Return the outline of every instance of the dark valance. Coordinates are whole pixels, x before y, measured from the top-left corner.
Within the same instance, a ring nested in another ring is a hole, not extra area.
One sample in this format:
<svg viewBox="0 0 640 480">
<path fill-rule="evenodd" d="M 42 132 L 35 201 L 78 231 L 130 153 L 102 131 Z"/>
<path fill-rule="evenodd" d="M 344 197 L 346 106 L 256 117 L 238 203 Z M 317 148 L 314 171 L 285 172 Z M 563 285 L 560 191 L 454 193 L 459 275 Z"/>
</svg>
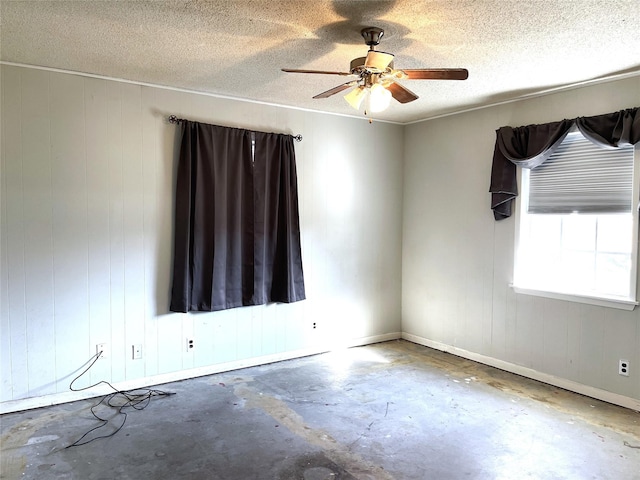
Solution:
<svg viewBox="0 0 640 480">
<path fill-rule="evenodd" d="M 296 168 L 292 136 L 211 125 L 196 122 L 182 121 L 183 130 L 177 176 L 173 281 L 170 310 L 175 312 L 210 311 L 275 302 L 293 302 L 305 299 L 301 251 Z"/>
<path fill-rule="evenodd" d="M 554 152 L 572 128 L 574 124 L 587 139 L 604 148 L 616 148 L 627 145 L 633 145 L 640 141 L 640 109 L 638 107 L 607 114 L 589 117 L 583 117 L 544 124 L 518 127 L 502 127 L 498 129 L 493 159 L 490 190 L 491 194 L 491 207 L 494 212 L 494 219 L 499 220 L 511 216 L 512 201 L 518 194 L 516 176 L 516 165 L 525 168 L 534 168 L 545 162 Z"/>
</svg>

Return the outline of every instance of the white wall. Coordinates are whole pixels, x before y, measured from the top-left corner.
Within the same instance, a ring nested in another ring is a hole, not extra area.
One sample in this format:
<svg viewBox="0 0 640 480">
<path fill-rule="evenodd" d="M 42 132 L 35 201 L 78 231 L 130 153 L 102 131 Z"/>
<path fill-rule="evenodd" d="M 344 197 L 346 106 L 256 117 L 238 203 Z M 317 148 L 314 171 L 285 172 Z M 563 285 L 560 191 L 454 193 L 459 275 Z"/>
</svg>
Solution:
<svg viewBox="0 0 640 480">
<path fill-rule="evenodd" d="M 403 330 L 405 338 L 446 350 L 581 392 L 640 409 L 640 307 L 631 312 L 516 294 L 508 286 L 512 279 L 515 217 L 495 223 L 490 207 L 489 183 L 496 128 L 507 125 L 517 126 L 606 113 L 640 105 L 640 76 L 628 79 L 586 87 L 410 125 L 405 130 L 404 212 L 403 241 Z M 625 378 L 617 373 L 619 358 L 630 360 L 631 375 Z"/>
<path fill-rule="evenodd" d="M 336 343 L 346 345 L 396 338 L 401 330 L 407 338 L 597 396 L 611 391 L 613 402 L 640 406 L 640 309 L 631 312 L 518 295 L 508 287 L 512 275 L 514 219 L 495 222 L 489 207 L 488 185 L 496 128 L 604 113 L 640 104 L 640 77 L 589 87 L 402 127 L 99 79 L 3 65 L 1 69 L 0 272 L 0 412 L 79 398 L 68 390 L 69 383 L 102 341 L 110 344 L 110 357 L 97 363 L 81 386 L 104 379 L 129 388 L 321 351 Z M 249 307 L 208 314 L 168 313 L 172 250 L 173 198 L 178 128 L 165 120 L 169 114 L 206 122 L 269 131 L 301 133 L 305 139 L 296 145 L 307 300 L 296 304 Z M 618 358 L 631 360 L 631 377 L 617 375 Z M 132 344 L 143 344 L 143 360 L 131 360 Z M 184 343 L 187 335 L 196 339 L 195 352 L 187 354 Z"/>
<path fill-rule="evenodd" d="M 401 126 L 295 110 L 93 78 L 4 65 L 1 70 L 2 106 L 1 232 L 0 236 L 1 410 L 6 411 L 72 399 L 68 384 L 94 352 L 96 343 L 109 343 L 109 357 L 98 361 L 80 387 L 101 380 L 132 387 L 325 350 L 334 345 L 350 345 L 400 336 L 403 130 Z M 204 122 L 267 131 L 303 134 L 303 143 L 296 143 L 304 267 L 308 300 L 294 304 L 248 307 L 213 313 L 177 314 L 168 312 L 172 255 L 173 198 L 178 128 L 165 120 L 169 114 Z M 132 360 L 130 348 L 135 344 L 143 344 L 143 360 Z M 195 338 L 195 351 L 186 353 L 185 337 Z"/>
</svg>

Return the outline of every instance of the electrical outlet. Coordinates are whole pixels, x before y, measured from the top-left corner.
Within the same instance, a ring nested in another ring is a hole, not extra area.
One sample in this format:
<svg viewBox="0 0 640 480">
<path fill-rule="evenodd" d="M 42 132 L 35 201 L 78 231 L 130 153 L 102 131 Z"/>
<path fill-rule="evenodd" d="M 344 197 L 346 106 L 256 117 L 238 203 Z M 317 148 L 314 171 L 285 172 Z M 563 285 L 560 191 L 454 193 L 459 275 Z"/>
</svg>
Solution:
<svg viewBox="0 0 640 480">
<path fill-rule="evenodd" d="M 96 352 L 97 356 L 99 353 L 99 358 L 101 359 L 108 358 L 109 354 L 108 345 L 107 343 L 101 343 L 96 345 Z"/>
<path fill-rule="evenodd" d="M 187 338 L 186 341 L 186 349 L 187 353 L 189 353 L 193 351 L 194 345 L 194 340 L 191 338 Z"/>
<path fill-rule="evenodd" d="M 629 361 L 624 359 L 620 359 L 619 362 L 619 374 L 625 376 L 629 376 Z"/>
<path fill-rule="evenodd" d="M 142 359 L 142 344 L 134 344 L 136 345 L 132 345 L 132 359 Z"/>
</svg>

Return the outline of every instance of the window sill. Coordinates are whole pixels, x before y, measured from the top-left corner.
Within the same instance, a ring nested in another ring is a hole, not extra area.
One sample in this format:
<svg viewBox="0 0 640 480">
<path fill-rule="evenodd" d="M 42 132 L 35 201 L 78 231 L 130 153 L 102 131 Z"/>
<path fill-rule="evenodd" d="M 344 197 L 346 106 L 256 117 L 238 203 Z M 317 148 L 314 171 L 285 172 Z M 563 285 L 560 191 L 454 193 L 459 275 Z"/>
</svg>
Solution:
<svg viewBox="0 0 640 480">
<path fill-rule="evenodd" d="M 555 299 L 600 306 L 631 311 L 638 305 L 638 302 L 631 300 L 602 297 L 595 297 L 583 295 L 562 293 L 519 287 L 515 285 L 511 284 L 511 286 L 516 293 L 535 296 Z"/>
</svg>

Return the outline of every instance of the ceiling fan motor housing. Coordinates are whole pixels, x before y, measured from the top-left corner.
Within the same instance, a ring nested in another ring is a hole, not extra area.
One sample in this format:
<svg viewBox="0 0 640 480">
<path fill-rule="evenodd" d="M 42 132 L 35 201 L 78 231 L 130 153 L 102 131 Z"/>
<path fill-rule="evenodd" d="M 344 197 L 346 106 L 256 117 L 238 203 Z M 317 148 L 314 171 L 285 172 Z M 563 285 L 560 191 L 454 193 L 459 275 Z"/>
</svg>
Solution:
<svg viewBox="0 0 640 480">
<path fill-rule="evenodd" d="M 361 34 L 364 39 L 366 44 L 372 48 L 379 44 L 380 40 L 384 34 L 384 30 L 380 28 L 376 27 L 368 27 L 361 30 Z"/>
<path fill-rule="evenodd" d="M 376 73 L 389 72 L 393 70 L 394 66 L 392 59 L 394 55 L 383 52 L 372 52 L 377 55 L 369 55 L 366 57 L 359 57 L 352 60 L 350 64 L 350 73 L 358 75 L 366 71 Z"/>
</svg>

